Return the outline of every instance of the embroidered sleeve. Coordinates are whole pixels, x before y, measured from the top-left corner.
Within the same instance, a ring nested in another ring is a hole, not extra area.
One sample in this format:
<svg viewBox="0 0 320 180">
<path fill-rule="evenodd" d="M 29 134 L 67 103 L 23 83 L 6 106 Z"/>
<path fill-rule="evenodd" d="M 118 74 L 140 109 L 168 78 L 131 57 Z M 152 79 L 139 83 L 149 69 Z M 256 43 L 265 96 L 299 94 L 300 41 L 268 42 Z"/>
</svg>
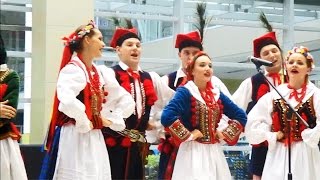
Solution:
<svg viewBox="0 0 320 180">
<path fill-rule="evenodd" d="M 184 87 L 179 87 L 176 92 L 174 97 L 164 109 L 161 115 L 161 124 L 165 127 L 167 131 L 171 133 L 171 134 L 177 142 L 178 144 L 188 139 L 191 134 L 185 126 L 188 123 L 190 123 L 188 119 L 182 119 L 183 115 L 187 112 L 190 112 L 190 101 L 191 95 L 189 91 Z"/>
<path fill-rule="evenodd" d="M 243 127 L 238 121 L 234 120 L 229 120 L 228 125 L 229 123 L 228 127 L 223 130 L 222 133 L 223 134 L 225 138 L 223 139 L 230 145 L 235 145 L 237 142 L 242 131 L 243 131 Z"/>
<path fill-rule="evenodd" d="M 185 141 L 189 138 L 191 134 L 187 128 L 182 124 L 180 120 L 176 120 L 173 124 L 170 125 L 167 129 L 170 133 L 174 139 L 174 140 L 176 144 L 180 144 L 180 143 Z"/>
</svg>

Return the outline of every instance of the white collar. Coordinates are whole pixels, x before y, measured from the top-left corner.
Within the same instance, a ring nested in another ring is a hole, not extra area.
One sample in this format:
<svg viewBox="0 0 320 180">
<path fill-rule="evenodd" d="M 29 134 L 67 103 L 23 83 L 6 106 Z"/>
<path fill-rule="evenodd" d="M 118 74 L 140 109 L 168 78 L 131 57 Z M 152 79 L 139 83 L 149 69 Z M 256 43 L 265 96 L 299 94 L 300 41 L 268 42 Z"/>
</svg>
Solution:
<svg viewBox="0 0 320 180">
<path fill-rule="evenodd" d="M 205 104 L 205 102 L 201 95 L 199 90 L 198 88 L 193 81 L 189 81 L 183 86 L 185 87 L 189 90 L 193 97 L 200 101 L 201 102 Z M 212 91 L 215 95 L 214 96 L 215 101 L 219 101 L 218 100 L 220 96 L 220 92 L 218 88 L 213 88 Z"/>
<path fill-rule="evenodd" d="M 307 84 L 306 90 L 306 94 L 302 101 L 303 102 L 307 101 L 314 93 L 317 88 L 310 80 Z M 281 94 L 282 95 L 287 99 L 292 91 L 293 90 L 288 88 L 288 83 L 286 83 L 278 86 L 277 89 Z M 275 99 L 279 99 L 281 97 L 275 92 L 277 91 L 272 90 L 273 95 L 274 93 Z M 291 105 L 295 106 L 299 103 L 296 102 Z M 301 92 L 301 88 L 296 91 Z"/>
<path fill-rule="evenodd" d="M 186 77 L 186 75 L 182 69 L 181 65 L 180 67 L 177 71 L 176 77 L 174 83 L 174 87 L 176 87 L 178 82 L 178 79 L 181 77 Z"/>
<path fill-rule="evenodd" d="M 121 68 L 122 69 L 126 71 L 127 69 L 128 71 L 129 66 L 124 63 L 125 62 L 119 61 L 119 65 Z M 142 70 L 140 66 L 138 66 L 138 71 L 142 71 Z"/>
<path fill-rule="evenodd" d="M 8 69 L 8 68 L 7 64 L 1 64 L 0 67 L 0 71 L 7 71 Z"/>
</svg>

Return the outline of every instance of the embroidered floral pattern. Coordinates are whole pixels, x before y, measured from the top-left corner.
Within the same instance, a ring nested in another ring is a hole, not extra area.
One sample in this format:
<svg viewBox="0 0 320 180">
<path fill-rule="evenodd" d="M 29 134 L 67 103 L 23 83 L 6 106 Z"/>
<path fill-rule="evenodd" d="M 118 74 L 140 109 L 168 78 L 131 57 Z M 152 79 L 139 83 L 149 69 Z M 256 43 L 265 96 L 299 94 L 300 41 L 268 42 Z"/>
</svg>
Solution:
<svg viewBox="0 0 320 180">
<path fill-rule="evenodd" d="M 64 40 L 64 45 L 66 46 L 68 46 L 72 43 L 81 39 L 87 34 L 89 34 L 92 29 L 95 28 L 96 25 L 95 25 L 94 21 L 90 20 L 88 24 L 82 29 L 77 33 L 73 33 L 68 37 L 63 37 L 62 40 Z"/>
</svg>

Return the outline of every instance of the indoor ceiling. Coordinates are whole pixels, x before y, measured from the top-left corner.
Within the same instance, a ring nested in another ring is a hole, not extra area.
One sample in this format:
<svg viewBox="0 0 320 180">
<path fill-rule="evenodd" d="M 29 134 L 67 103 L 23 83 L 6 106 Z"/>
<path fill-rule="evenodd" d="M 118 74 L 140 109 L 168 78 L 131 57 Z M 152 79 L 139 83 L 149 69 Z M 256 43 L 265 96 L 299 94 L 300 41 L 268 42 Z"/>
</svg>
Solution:
<svg viewBox="0 0 320 180">
<path fill-rule="evenodd" d="M 272 0 L 207 0 L 207 16 L 213 18 L 209 27 L 226 26 L 258 27 L 262 26 L 258 20 L 258 15 L 262 10 L 267 16 L 269 21 L 273 24 L 275 28 L 281 29 L 285 28 L 283 21 L 283 15 L 284 11 L 282 1 Z M 96 17 L 111 19 L 112 17 L 136 19 L 136 24 L 140 26 L 143 22 L 152 21 L 159 21 L 173 23 L 179 21 L 178 15 L 181 9 L 177 8 L 179 1 L 166 0 L 96 0 Z M 248 57 L 253 52 L 248 51 L 224 55 L 214 57 L 214 71 L 217 76 L 228 79 L 243 79 L 257 72 L 254 65 L 247 61 Z M 320 4 L 319 0 L 296 0 L 294 15 L 295 30 L 311 31 L 316 32 L 320 32 L 320 28 L 303 26 L 298 25 L 305 22 L 319 21 L 320 8 Z M 148 71 L 155 71 L 162 75 L 176 70 L 179 66 L 179 62 L 176 57 L 163 59 L 155 58 L 142 58 L 141 63 L 142 68 Z M 182 12 L 183 10 L 184 24 L 188 23 L 192 24 L 195 20 L 195 8 L 197 3 L 202 1 L 190 0 L 184 0 Z M 319 57 L 320 38 L 312 41 L 304 42 L 303 45 L 310 47 L 315 57 Z M 115 55 L 111 53 L 104 55 L 103 59 L 108 61 L 108 66 L 118 61 Z M 317 67 L 311 77 L 315 79 L 320 79 L 320 72 Z M 170 38 L 170 32 L 168 37 L 160 37 L 153 41 L 160 41 L 163 39 Z M 140 30 L 143 33 L 147 31 Z M 150 43 L 145 41 L 145 44 Z"/>
</svg>

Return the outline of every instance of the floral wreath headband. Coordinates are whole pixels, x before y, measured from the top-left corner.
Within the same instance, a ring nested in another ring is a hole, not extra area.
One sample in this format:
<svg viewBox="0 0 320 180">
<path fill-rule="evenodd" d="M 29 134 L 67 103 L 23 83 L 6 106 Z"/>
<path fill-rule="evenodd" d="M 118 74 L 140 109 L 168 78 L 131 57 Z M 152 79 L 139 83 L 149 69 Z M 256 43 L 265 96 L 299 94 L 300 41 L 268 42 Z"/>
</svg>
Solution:
<svg viewBox="0 0 320 180">
<path fill-rule="evenodd" d="M 76 33 L 77 32 L 73 32 L 70 36 L 69 34 L 69 37 L 63 37 L 62 40 L 64 40 L 64 44 L 65 46 L 69 46 L 70 44 L 77 43 L 75 42 L 81 39 L 86 35 L 90 33 L 90 31 L 96 27 L 96 26 L 93 20 L 90 20 L 88 24 L 86 26 Z"/>
<path fill-rule="evenodd" d="M 291 55 L 295 53 L 299 53 L 303 55 L 307 60 L 308 61 L 312 62 L 311 63 L 311 69 L 314 69 L 315 68 L 313 56 L 310 54 L 308 48 L 303 46 L 299 46 L 301 47 L 293 47 L 290 51 L 289 49 L 286 59 L 287 61 Z"/>
</svg>

